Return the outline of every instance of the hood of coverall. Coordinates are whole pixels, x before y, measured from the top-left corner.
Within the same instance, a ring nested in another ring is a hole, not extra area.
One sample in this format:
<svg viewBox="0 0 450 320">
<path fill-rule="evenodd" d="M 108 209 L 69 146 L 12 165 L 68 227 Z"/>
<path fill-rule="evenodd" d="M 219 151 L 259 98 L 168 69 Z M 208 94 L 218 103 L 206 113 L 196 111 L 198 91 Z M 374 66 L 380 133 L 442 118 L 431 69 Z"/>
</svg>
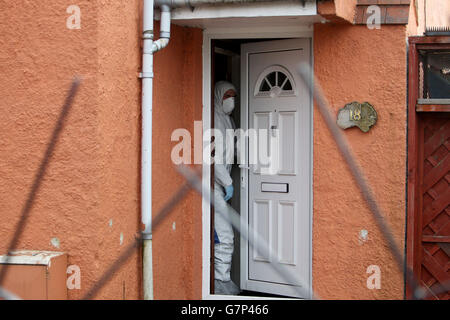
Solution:
<svg viewBox="0 0 450 320">
<path fill-rule="evenodd" d="M 231 89 L 235 91 L 237 94 L 237 91 L 233 84 L 229 82 L 225 81 L 220 81 L 215 84 L 214 97 L 214 105 L 216 113 L 226 115 L 226 114 L 223 107 L 223 97 L 226 92 Z"/>
</svg>

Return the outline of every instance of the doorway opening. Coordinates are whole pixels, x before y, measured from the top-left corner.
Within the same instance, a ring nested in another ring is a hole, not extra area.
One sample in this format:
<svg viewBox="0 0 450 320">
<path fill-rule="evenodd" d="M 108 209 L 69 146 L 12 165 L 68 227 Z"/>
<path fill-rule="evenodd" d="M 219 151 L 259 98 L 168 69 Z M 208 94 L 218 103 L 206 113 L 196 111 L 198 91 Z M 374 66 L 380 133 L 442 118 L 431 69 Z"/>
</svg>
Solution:
<svg viewBox="0 0 450 320">
<path fill-rule="evenodd" d="M 209 44 L 209 63 L 210 77 L 209 100 L 211 105 L 210 112 L 203 114 L 209 117 L 210 128 L 214 128 L 214 84 L 223 80 L 230 82 L 236 87 L 238 96 L 235 100 L 235 107 L 230 116 L 236 129 L 246 129 L 260 126 L 261 123 L 269 128 L 273 128 L 272 119 L 277 119 L 275 128 L 279 123 L 284 144 L 281 148 L 290 149 L 280 170 L 275 178 L 260 179 L 251 168 L 246 171 L 235 162 L 230 173 L 233 183 L 234 193 L 229 203 L 233 209 L 241 215 L 241 222 L 251 220 L 258 229 L 261 224 L 249 216 L 277 216 L 274 229 L 265 235 L 266 240 L 272 239 L 273 232 L 277 240 L 269 245 L 283 252 L 278 254 L 277 263 L 284 263 L 286 268 L 301 272 L 305 269 L 308 276 L 307 287 L 311 285 L 310 271 L 311 267 L 311 243 L 308 237 L 296 236 L 300 232 L 311 234 L 310 203 L 304 207 L 300 202 L 311 202 L 311 197 L 286 198 L 279 190 L 262 190 L 263 186 L 270 187 L 285 187 L 285 193 L 296 194 L 302 192 L 311 193 L 308 187 L 297 186 L 295 180 L 298 175 L 310 185 L 312 179 L 311 168 L 302 168 L 311 157 L 312 105 L 310 97 L 297 98 L 305 93 L 294 86 L 301 82 L 289 72 L 294 70 L 294 64 L 287 64 L 287 69 L 282 66 L 284 57 L 289 60 L 298 55 L 310 62 L 310 39 L 304 39 L 304 48 L 289 47 L 293 44 L 269 38 L 217 39 L 211 38 Z M 241 290 L 239 296 L 275 298 L 294 297 L 292 286 L 299 285 L 282 282 L 284 281 L 274 273 L 265 278 L 264 274 L 270 269 L 265 258 L 258 255 L 233 227 L 234 235 L 234 247 L 231 266 L 231 279 Z M 209 206 L 208 218 L 210 222 L 209 241 L 209 295 L 214 295 L 214 208 Z M 264 48 L 272 44 L 273 48 L 261 50 L 262 56 L 266 53 L 265 59 L 270 61 L 261 69 L 251 73 L 249 65 L 260 60 L 242 60 L 242 48 L 246 48 L 246 56 L 253 46 Z M 252 88 L 260 88 L 254 97 L 261 98 L 278 98 L 275 111 L 264 106 L 260 107 L 253 96 Z M 288 227 L 289 222 L 308 225 L 308 229 L 297 229 L 293 228 L 282 237 L 279 224 Z M 267 229 L 273 228 L 269 217 L 265 223 L 262 218 L 258 218 Z M 299 156 L 298 148 L 307 150 L 308 157 Z M 214 167 L 210 165 L 209 170 L 211 181 L 214 182 Z M 292 269 L 292 265 L 298 265 L 299 258 L 304 261 L 300 269 Z M 300 211 L 309 217 L 305 220 L 296 216 Z M 300 118 L 306 118 L 307 123 L 304 130 L 300 128 L 304 123 Z M 297 142 L 297 136 L 304 137 L 304 144 Z M 301 104 L 307 112 L 296 109 Z M 249 159 L 249 150 L 246 149 L 246 159 Z M 306 256 L 297 253 L 304 249 Z M 255 80 L 256 72 L 262 80 Z M 243 70 L 247 70 L 248 74 L 244 76 Z M 285 246 L 290 240 L 293 244 Z M 272 292 L 270 285 L 276 287 Z M 286 218 L 280 218 L 281 212 Z"/>
</svg>

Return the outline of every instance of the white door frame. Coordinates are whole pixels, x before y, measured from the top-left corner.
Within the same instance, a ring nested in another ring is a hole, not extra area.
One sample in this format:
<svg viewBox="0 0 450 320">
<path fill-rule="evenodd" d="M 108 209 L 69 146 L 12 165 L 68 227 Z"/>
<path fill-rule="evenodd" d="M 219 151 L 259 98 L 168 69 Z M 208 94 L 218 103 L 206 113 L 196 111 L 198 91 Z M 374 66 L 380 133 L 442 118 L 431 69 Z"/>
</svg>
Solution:
<svg viewBox="0 0 450 320">
<path fill-rule="evenodd" d="M 202 117 L 202 125 L 203 132 L 211 128 L 211 40 L 216 39 L 230 39 L 259 38 L 264 39 L 307 38 L 311 38 L 311 62 L 313 66 L 313 31 L 312 26 L 293 26 L 288 27 L 262 28 L 241 28 L 207 29 L 203 30 L 203 48 L 202 52 L 203 68 L 203 87 L 202 100 L 203 104 Z M 210 204 L 204 199 L 211 199 L 211 188 L 203 188 L 204 193 L 202 203 L 202 299 L 261 299 L 261 297 L 252 297 L 220 295 L 215 295 L 210 293 L 210 260 L 211 244 L 210 237 L 211 223 L 210 214 L 211 216 Z M 202 166 L 202 183 L 205 187 L 210 185 L 211 173 L 210 165 L 204 163 Z M 311 230 L 312 230 L 312 163 L 313 147 L 311 142 L 311 168 L 310 179 L 311 191 L 310 204 Z M 241 203 L 248 200 L 248 189 L 241 190 Z M 241 101 L 241 107 L 246 106 L 244 98 L 245 94 L 240 95 Z M 311 112 L 311 138 L 313 127 L 313 112 Z M 208 142 L 204 142 L 203 150 L 207 150 Z M 311 233 L 310 251 L 312 255 L 312 231 Z M 310 270 L 312 270 L 312 257 L 311 255 L 310 260 Z M 312 271 L 309 286 L 312 287 Z M 313 108 L 312 93 L 311 94 L 311 109 Z M 242 115 L 249 111 L 243 109 Z M 204 160 L 209 155 L 203 155 Z M 247 127 L 247 122 L 243 123 Z"/>
</svg>

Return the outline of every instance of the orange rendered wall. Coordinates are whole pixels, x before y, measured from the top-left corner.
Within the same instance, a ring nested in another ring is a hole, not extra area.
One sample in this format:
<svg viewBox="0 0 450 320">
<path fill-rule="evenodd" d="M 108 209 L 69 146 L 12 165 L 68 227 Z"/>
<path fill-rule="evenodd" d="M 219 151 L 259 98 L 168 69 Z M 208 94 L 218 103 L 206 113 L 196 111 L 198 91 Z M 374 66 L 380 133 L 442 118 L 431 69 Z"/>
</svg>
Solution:
<svg viewBox="0 0 450 320">
<path fill-rule="evenodd" d="M 175 143 L 171 141 L 172 132 L 179 128 L 184 128 L 190 131 L 193 142 L 194 134 L 194 121 L 202 121 L 202 31 L 198 29 L 180 27 L 172 24 L 170 43 L 167 48 L 155 54 L 154 63 L 155 82 L 154 87 L 153 114 L 154 118 L 153 137 L 153 213 L 154 217 L 158 211 L 183 184 L 184 180 L 175 169 L 171 159 L 172 149 Z M 158 227 L 154 229 L 153 237 L 154 291 L 156 299 L 201 299 L 202 269 L 202 212 L 201 197 L 192 190 L 184 200 L 178 204 L 173 213 Z M 155 32 L 159 34 L 158 23 Z"/>
<path fill-rule="evenodd" d="M 372 103 L 378 114 L 378 122 L 367 134 L 356 128 L 343 130 L 369 182 L 393 232 L 402 254 L 404 250 L 405 222 L 406 108 L 406 27 L 382 25 L 380 30 L 371 30 L 364 26 L 317 24 L 314 29 L 314 72 L 335 113 L 346 104 L 355 101 Z M 396 265 L 378 228 L 330 134 L 319 112 L 315 108 L 314 117 L 314 153 L 313 248 L 313 287 L 321 298 L 336 299 L 403 299 L 403 277 Z M 368 290 L 366 283 L 369 276 L 366 272 L 369 265 L 378 265 L 381 271 L 381 289 Z M 364 229 L 368 231 L 367 241 L 359 238 L 359 232 Z"/>
<path fill-rule="evenodd" d="M 66 29 L 66 19 L 71 15 L 65 11 L 72 2 L 56 0 L 43 2 L 27 1 L 3 1 L 0 5 L 0 75 L 0 191 L 3 196 L 0 205 L 0 253 L 5 253 L 7 244 L 12 236 L 35 173 L 40 163 L 73 75 L 81 75 L 83 81 L 38 193 L 25 230 L 16 249 L 64 251 L 68 254 L 68 265 L 78 265 L 81 270 L 81 289 L 68 290 L 68 299 L 80 299 L 134 238 L 140 229 L 140 82 L 138 75 L 141 67 L 141 1 L 94 1 L 82 0 L 75 2 L 81 8 L 81 30 Z M 170 132 L 177 127 L 193 127 L 193 118 L 200 119 L 201 107 L 201 31 L 174 27 L 172 43 L 155 60 L 154 153 L 154 211 L 159 208 L 178 186 L 181 180 L 170 166 Z M 201 205 L 198 199 L 191 195 L 177 207 L 169 222 L 154 233 L 156 298 L 171 298 L 200 297 L 201 239 L 200 235 Z M 113 278 L 98 294 L 97 299 L 136 299 L 141 297 L 141 255 L 137 252 L 115 274 Z M 176 230 L 172 231 L 172 221 L 176 221 Z M 183 265 L 178 259 L 182 251 Z"/>
</svg>

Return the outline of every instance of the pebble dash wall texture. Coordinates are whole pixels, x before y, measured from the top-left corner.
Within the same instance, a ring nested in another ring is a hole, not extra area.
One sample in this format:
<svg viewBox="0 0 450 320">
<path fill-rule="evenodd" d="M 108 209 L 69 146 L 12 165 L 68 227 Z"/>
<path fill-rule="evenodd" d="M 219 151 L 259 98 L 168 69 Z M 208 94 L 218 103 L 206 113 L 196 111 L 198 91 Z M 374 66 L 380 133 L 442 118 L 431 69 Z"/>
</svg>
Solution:
<svg viewBox="0 0 450 320">
<path fill-rule="evenodd" d="M 0 173 L 0 250 L 3 254 L 17 222 L 36 170 L 39 165 L 71 80 L 74 74 L 82 75 L 83 81 L 37 196 L 26 228 L 17 249 L 65 251 L 69 256 L 68 262 L 81 268 L 81 290 L 68 290 L 69 299 L 80 299 L 132 240 L 140 229 L 140 81 L 137 76 L 140 68 L 141 1 L 80 0 L 75 3 L 81 8 L 81 30 L 66 29 L 67 8 L 73 1 L 0 1 Z M 201 88 L 185 86 L 177 79 L 192 80 L 191 74 L 201 79 L 201 57 L 196 50 L 201 50 L 201 32 L 174 27 L 174 43 L 167 50 L 167 69 L 158 66 L 161 60 L 155 59 L 157 77 L 155 87 L 157 91 L 155 110 L 155 143 L 162 145 L 155 147 L 155 210 L 162 205 L 181 180 L 168 165 L 170 137 L 167 133 L 173 127 L 188 127 L 192 125 L 194 106 L 201 112 Z M 155 260 L 156 297 L 199 297 L 200 279 L 196 288 L 193 283 L 201 261 L 199 257 L 197 265 L 190 260 L 201 254 L 201 245 L 195 247 L 198 225 L 191 212 L 196 205 L 201 218 L 200 202 L 192 195 L 175 210 L 179 213 L 175 231 L 167 238 L 154 236 L 154 253 L 160 256 Z M 135 299 L 141 297 L 141 257 L 137 252 L 115 275 L 96 298 L 102 299 Z M 170 277 L 165 260 L 181 252 L 185 253 L 186 267 L 176 267 L 174 282 L 164 281 Z M 185 247 L 178 245 L 183 239 L 191 241 Z M 184 90 L 189 90 L 189 99 L 183 99 Z M 179 60 L 172 64 L 171 53 Z M 184 41 L 193 43 L 184 49 Z"/>
<path fill-rule="evenodd" d="M 374 106 L 378 114 L 378 123 L 366 134 L 355 127 L 343 131 L 368 179 L 392 229 L 400 250 L 404 251 L 405 212 L 406 118 L 406 26 L 392 26 L 382 25 L 380 30 L 370 30 L 366 26 L 332 25 L 314 25 L 314 72 L 335 112 L 352 101 L 369 102 Z M 364 201 L 319 113 L 314 111 L 314 156 L 313 278 L 313 287 L 321 297 L 336 299 L 403 299 L 403 277 L 399 271 Z M 381 290 L 368 290 L 366 283 L 369 276 L 366 271 L 370 265 L 378 265 L 381 271 Z M 368 230 L 367 238 L 359 237 L 362 230 Z"/>
</svg>

